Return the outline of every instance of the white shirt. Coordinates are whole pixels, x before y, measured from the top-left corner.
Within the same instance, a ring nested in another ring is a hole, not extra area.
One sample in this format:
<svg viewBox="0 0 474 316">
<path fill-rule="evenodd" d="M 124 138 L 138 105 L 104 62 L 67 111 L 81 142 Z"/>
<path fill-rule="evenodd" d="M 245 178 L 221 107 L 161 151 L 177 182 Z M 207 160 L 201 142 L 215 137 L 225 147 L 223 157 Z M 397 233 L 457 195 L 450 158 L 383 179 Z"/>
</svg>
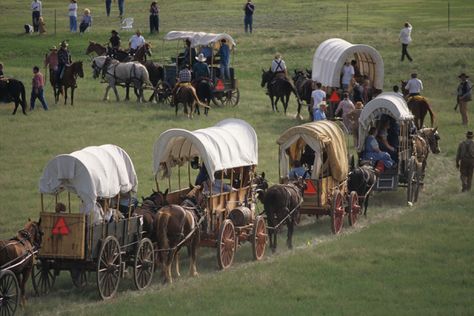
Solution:
<svg viewBox="0 0 474 316">
<path fill-rule="evenodd" d="M 351 80 L 353 77 L 355 73 L 354 68 L 353 66 L 349 64 L 350 65 L 344 65 L 342 71 L 343 74 L 342 79 L 342 84 L 348 85 L 349 83 L 350 85 Z"/>
<path fill-rule="evenodd" d="M 276 72 L 285 71 L 286 69 L 286 65 L 284 61 L 285 60 L 280 59 L 276 60 L 275 58 L 272 62 L 271 69 L 271 71 L 275 73 Z"/>
<path fill-rule="evenodd" d="M 326 99 L 326 92 L 320 89 L 313 90 L 311 96 L 314 102 L 313 103 L 313 108 L 316 108 L 318 105 L 320 103 Z"/>
<path fill-rule="evenodd" d="M 31 10 L 34 11 L 41 12 L 42 8 L 42 5 L 41 1 L 33 1 L 31 4 Z"/>
<path fill-rule="evenodd" d="M 138 36 L 135 34 L 130 38 L 129 43 L 130 41 L 130 47 L 135 50 L 139 48 L 140 47 L 145 44 L 145 40 L 143 36 L 142 35 Z"/>
<path fill-rule="evenodd" d="M 70 3 L 68 7 L 69 15 L 70 16 L 78 17 L 77 16 L 77 10 L 78 6 L 77 3 Z"/>
<path fill-rule="evenodd" d="M 81 202 L 79 209 L 79 212 L 91 216 L 92 220 L 92 224 L 97 224 L 103 222 L 104 217 L 103 216 L 103 211 L 101 205 L 96 202 L 94 205 L 92 210 L 88 210 L 85 204 L 86 203 Z"/>
<path fill-rule="evenodd" d="M 411 35 L 412 27 L 410 24 L 408 27 L 404 27 L 400 32 L 400 33 L 399 37 L 402 44 L 409 44 L 412 40 Z"/>
<path fill-rule="evenodd" d="M 405 87 L 409 92 L 410 94 L 413 93 L 420 93 L 423 89 L 423 85 L 421 80 L 417 78 L 411 78 L 407 83 Z"/>
</svg>

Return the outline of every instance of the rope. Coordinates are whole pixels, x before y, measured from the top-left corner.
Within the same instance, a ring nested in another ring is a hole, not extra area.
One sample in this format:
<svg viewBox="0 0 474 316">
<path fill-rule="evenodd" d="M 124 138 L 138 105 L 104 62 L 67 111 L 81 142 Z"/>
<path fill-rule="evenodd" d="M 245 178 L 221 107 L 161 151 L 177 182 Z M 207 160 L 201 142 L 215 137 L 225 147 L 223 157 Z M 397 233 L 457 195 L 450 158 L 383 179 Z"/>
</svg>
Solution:
<svg viewBox="0 0 474 316">
<path fill-rule="evenodd" d="M 173 251 L 175 250 L 187 241 L 194 233 L 199 227 L 205 218 L 205 216 L 204 216 L 200 218 L 193 230 L 189 233 L 174 247 L 166 249 L 161 249 L 153 250 L 156 252 L 160 252 Z"/>
</svg>

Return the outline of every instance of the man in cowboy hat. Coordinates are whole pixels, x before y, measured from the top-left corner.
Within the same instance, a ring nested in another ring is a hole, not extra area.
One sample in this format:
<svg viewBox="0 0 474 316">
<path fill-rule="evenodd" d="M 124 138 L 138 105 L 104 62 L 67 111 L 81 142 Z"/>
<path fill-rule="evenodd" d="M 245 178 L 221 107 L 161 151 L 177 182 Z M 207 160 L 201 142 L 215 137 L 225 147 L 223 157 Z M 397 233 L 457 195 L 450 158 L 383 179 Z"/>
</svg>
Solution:
<svg viewBox="0 0 474 316">
<path fill-rule="evenodd" d="M 44 62 L 44 66 L 45 68 L 49 66 L 49 73 L 51 79 L 53 75 L 54 77 L 58 68 L 58 56 L 57 47 L 55 46 L 51 46 L 49 54 L 46 54 Z"/>
<path fill-rule="evenodd" d="M 56 87 L 60 89 L 60 83 L 63 76 L 66 65 L 70 64 L 72 62 L 70 53 L 69 52 L 68 48 L 68 44 L 66 40 L 63 40 L 60 45 L 60 49 L 59 49 L 57 54 L 58 56 L 58 63 L 56 81 Z"/>
<path fill-rule="evenodd" d="M 462 192 L 470 191 L 471 187 L 474 167 L 474 143 L 473 138 L 474 134 L 471 130 L 466 133 L 466 139 L 459 144 L 456 157 L 456 166 L 460 171 L 460 176 L 462 184 Z"/>
<path fill-rule="evenodd" d="M 207 79 L 210 77 L 210 73 L 209 68 L 206 62 L 207 59 L 202 52 L 196 57 L 195 58 L 198 62 L 193 64 L 192 68 L 194 77 L 196 81 L 203 79 Z"/>
<path fill-rule="evenodd" d="M 471 92 L 472 88 L 472 83 L 468 80 L 469 76 L 464 73 L 461 73 L 458 77 L 461 81 L 457 89 L 457 95 L 460 112 L 462 119 L 462 124 L 467 126 L 468 124 L 467 104 L 472 98 Z"/>
</svg>

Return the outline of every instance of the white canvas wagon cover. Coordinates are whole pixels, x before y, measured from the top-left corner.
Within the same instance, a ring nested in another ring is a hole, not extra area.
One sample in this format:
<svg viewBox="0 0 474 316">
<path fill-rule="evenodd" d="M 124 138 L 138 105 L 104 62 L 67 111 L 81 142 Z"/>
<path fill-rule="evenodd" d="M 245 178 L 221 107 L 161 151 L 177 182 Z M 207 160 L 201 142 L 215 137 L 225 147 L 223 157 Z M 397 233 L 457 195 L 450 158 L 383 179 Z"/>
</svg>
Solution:
<svg viewBox="0 0 474 316">
<path fill-rule="evenodd" d="M 379 95 L 375 98 L 367 103 L 362 110 L 359 117 L 359 139 L 358 150 L 363 151 L 364 141 L 367 136 L 369 128 L 374 124 L 376 120 L 380 119 L 380 116 L 384 114 L 388 115 L 400 122 L 413 120 L 414 117 L 409 109 L 405 100 L 401 95 L 391 92 L 387 92 Z"/>
<path fill-rule="evenodd" d="M 67 190 L 78 195 L 84 202 L 86 210 L 92 210 L 98 197 L 105 198 L 110 198 L 115 197 L 118 193 L 124 194 L 129 192 L 136 193 L 138 182 L 136 173 L 132 162 L 128 154 L 121 148 L 114 145 L 109 144 L 98 146 L 91 146 L 74 152 L 70 154 L 59 155 L 49 161 L 44 170 L 39 183 L 39 189 L 41 193 L 48 194 L 55 194 L 63 190 Z"/>
<path fill-rule="evenodd" d="M 325 120 L 323 121 L 312 122 L 292 127 L 285 131 L 276 142 L 280 145 L 280 173 L 287 176 L 289 163 L 287 153 L 288 151 L 290 155 L 289 159 L 298 159 L 296 152 L 301 152 L 301 147 L 300 138 L 315 151 L 315 160 L 313 166 L 312 179 L 318 179 L 323 162 L 323 152 L 327 152 L 327 157 L 331 172 L 332 177 L 336 180 L 342 182 L 347 178 L 349 165 L 348 164 L 348 157 L 344 133 L 340 127 L 334 122 Z"/>
<path fill-rule="evenodd" d="M 154 171 L 155 175 L 162 171 L 162 177 L 171 177 L 171 168 L 177 165 L 181 165 L 185 162 L 191 160 L 193 157 L 200 156 L 207 169 L 211 181 L 214 181 L 214 172 L 244 166 L 252 166 L 258 164 L 258 145 L 256 132 L 247 122 L 237 119 L 227 119 L 218 123 L 212 127 L 191 131 L 183 129 L 170 129 L 162 133 L 154 145 L 153 153 Z"/>
<path fill-rule="evenodd" d="M 209 45 L 220 42 L 221 39 L 226 39 L 227 45 L 231 48 L 236 45 L 234 39 L 229 35 L 225 33 L 207 33 L 203 32 L 181 31 L 170 31 L 165 35 L 164 40 L 172 41 L 173 40 L 184 40 L 189 39 L 191 42 L 191 47 L 193 47 Z"/>
<path fill-rule="evenodd" d="M 340 38 L 332 38 L 321 43 L 318 47 L 313 57 L 312 74 L 312 80 L 319 82 L 324 86 L 335 87 L 340 87 L 341 71 L 345 61 L 355 59 L 362 75 L 367 75 L 376 89 L 383 90 L 384 76 L 384 68 L 383 59 L 376 49 L 368 45 L 360 44 L 352 44 Z"/>
</svg>

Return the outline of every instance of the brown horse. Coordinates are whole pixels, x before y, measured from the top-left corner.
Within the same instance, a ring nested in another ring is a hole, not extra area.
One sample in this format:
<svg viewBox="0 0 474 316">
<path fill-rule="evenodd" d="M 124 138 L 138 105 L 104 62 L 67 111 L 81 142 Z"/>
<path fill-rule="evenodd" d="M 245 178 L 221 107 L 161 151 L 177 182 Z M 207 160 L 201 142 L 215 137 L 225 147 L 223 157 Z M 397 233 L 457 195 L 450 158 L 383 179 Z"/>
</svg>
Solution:
<svg viewBox="0 0 474 316">
<path fill-rule="evenodd" d="M 172 283 L 172 277 L 171 266 L 174 259 L 176 273 L 179 277 L 179 251 L 185 244 L 188 248 L 188 253 L 190 257 L 190 276 L 197 276 L 196 259 L 196 254 L 200 239 L 200 231 L 199 224 L 202 217 L 203 216 L 201 212 L 205 209 L 206 199 L 202 192 L 202 186 L 195 186 L 186 196 L 184 201 L 179 205 L 172 204 L 164 207 L 159 210 L 155 224 L 155 231 L 158 247 L 158 257 L 163 273 L 165 283 Z"/>
<path fill-rule="evenodd" d="M 71 90 L 71 105 L 73 105 L 74 97 L 74 91 L 77 86 L 77 77 L 84 78 L 83 65 L 83 61 L 78 61 L 66 66 L 63 76 L 61 80 L 59 88 L 57 87 L 56 82 L 56 76 L 52 70 L 50 70 L 50 82 L 52 86 L 56 104 L 58 103 L 60 94 L 64 94 L 64 105 L 66 105 L 68 96 L 67 93 L 68 88 L 72 89 Z"/>
<path fill-rule="evenodd" d="M 262 69 L 261 86 L 262 88 L 267 86 L 268 95 L 271 101 L 272 110 L 278 112 L 277 104 L 280 99 L 283 104 L 285 114 L 286 114 L 291 93 L 294 93 L 296 97 L 298 105 L 297 112 L 297 118 L 302 119 L 300 112 L 301 112 L 301 104 L 300 99 L 298 93 L 296 89 L 293 85 L 288 79 L 279 77 L 275 77 L 271 70 L 266 71 Z"/>
<path fill-rule="evenodd" d="M 431 122 L 431 126 L 433 126 L 435 119 L 435 115 L 431 107 L 426 98 L 421 96 L 417 96 L 409 97 L 408 92 L 405 88 L 407 81 L 401 81 L 401 86 L 403 94 L 407 102 L 408 107 L 414 116 L 415 126 L 419 129 L 423 128 L 423 125 L 425 117 L 428 112 L 430 113 Z"/>
<path fill-rule="evenodd" d="M 25 305 L 25 286 L 28 279 L 30 277 L 33 265 L 33 253 L 41 246 L 43 232 L 41 231 L 40 222 L 33 222 L 30 219 L 22 230 L 18 231 L 17 235 L 9 240 L 0 241 L 0 268 L 11 270 L 16 276 L 19 282 L 19 285 L 21 297 L 21 303 Z"/>
<path fill-rule="evenodd" d="M 312 79 L 308 76 L 308 72 L 306 73 L 301 70 L 294 70 L 294 75 L 292 78 L 293 81 L 299 96 L 301 100 L 305 101 L 308 106 L 311 102 L 311 94 L 313 89 L 313 83 Z"/>
<path fill-rule="evenodd" d="M 178 112 L 178 106 L 181 102 L 184 107 L 184 113 L 187 114 L 188 118 L 192 119 L 194 111 L 196 106 L 201 106 L 206 109 L 210 108 L 208 105 L 201 102 L 198 97 L 195 88 L 190 84 L 182 84 L 184 85 L 177 86 L 173 92 L 173 98 L 172 103 L 175 107 L 175 116 Z"/>
<path fill-rule="evenodd" d="M 86 55 L 90 55 L 93 51 L 94 52 L 99 56 L 107 55 L 108 51 L 108 47 L 100 44 L 93 41 L 89 41 L 89 45 L 86 50 Z M 118 49 L 108 53 L 114 56 L 110 56 L 117 60 L 121 62 L 127 62 L 132 60 L 132 56 L 130 56 L 128 52 L 120 49 Z"/>
<path fill-rule="evenodd" d="M 160 208 L 169 204 L 166 198 L 169 190 L 164 191 L 166 192 L 154 191 L 149 197 L 143 198 L 142 205 L 134 209 L 133 214 L 139 216 L 143 216 L 143 223 L 144 237 L 148 237 L 154 242 L 158 241 L 155 239 L 156 235 L 154 229 L 156 218 L 157 213 Z"/>
<path fill-rule="evenodd" d="M 416 133 L 413 138 L 413 144 L 414 154 L 416 158 L 417 162 L 417 167 L 421 171 L 418 173 L 421 177 L 420 181 L 422 181 L 424 177 L 427 163 L 427 159 L 430 151 L 434 154 L 439 154 L 440 150 L 439 143 L 440 137 L 436 127 L 434 128 L 423 128 Z"/>
</svg>

